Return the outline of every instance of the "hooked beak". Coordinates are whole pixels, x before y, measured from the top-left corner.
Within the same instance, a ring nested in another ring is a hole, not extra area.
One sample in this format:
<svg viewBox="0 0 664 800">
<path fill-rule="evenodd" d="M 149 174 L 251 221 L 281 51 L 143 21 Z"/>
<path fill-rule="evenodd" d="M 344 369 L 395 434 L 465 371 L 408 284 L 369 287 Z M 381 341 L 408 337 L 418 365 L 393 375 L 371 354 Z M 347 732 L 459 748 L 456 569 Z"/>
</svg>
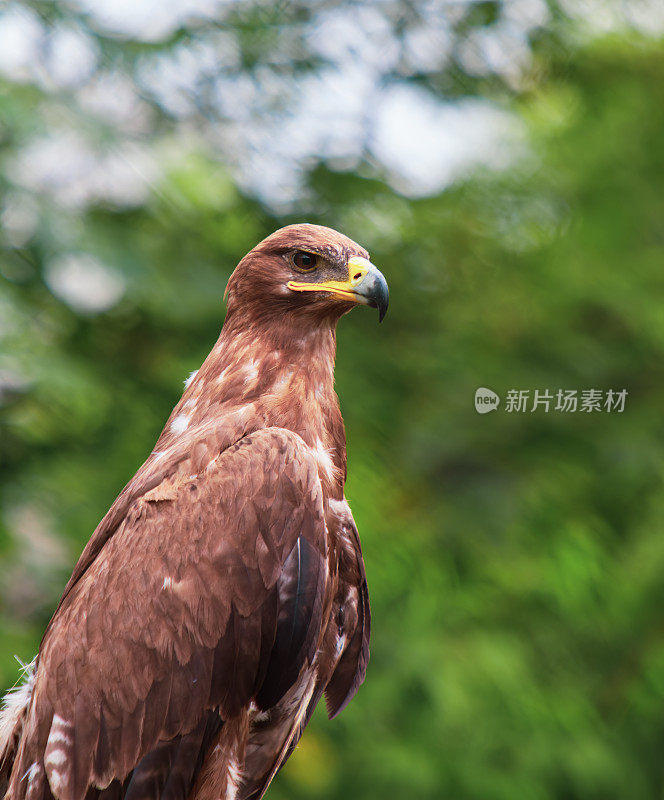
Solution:
<svg viewBox="0 0 664 800">
<path fill-rule="evenodd" d="M 379 322 L 383 320 L 389 304 L 389 292 L 387 283 L 381 272 L 368 260 L 359 256 L 352 256 L 348 262 L 348 281 L 325 281 L 318 283 L 310 283 L 294 281 L 288 281 L 287 286 L 293 291 L 326 291 L 337 295 L 348 301 L 377 308 L 379 312 Z"/>
</svg>

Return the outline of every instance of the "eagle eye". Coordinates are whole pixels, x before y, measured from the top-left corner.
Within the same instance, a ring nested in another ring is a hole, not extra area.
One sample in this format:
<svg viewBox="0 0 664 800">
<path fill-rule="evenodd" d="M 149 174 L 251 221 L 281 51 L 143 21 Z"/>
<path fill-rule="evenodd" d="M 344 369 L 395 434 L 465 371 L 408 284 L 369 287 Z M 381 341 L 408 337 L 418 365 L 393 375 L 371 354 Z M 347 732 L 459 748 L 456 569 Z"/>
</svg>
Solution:
<svg viewBox="0 0 664 800">
<path fill-rule="evenodd" d="M 298 271 L 305 272 L 311 272 L 316 268 L 318 261 L 318 255 L 304 251 L 296 251 L 292 257 L 293 264 Z"/>
</svg>

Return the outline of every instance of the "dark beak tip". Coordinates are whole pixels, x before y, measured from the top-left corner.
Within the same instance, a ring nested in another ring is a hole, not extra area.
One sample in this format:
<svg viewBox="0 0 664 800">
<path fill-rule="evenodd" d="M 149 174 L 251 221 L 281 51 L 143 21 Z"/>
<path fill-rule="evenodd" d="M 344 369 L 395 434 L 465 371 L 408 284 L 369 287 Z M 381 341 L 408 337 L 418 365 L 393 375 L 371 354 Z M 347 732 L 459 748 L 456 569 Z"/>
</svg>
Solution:
<svg viewBox="0 0 664 800">
<path fill-rule="evenodd" d="M 377 303 L 377 307 L 379 312 L 379 323 L 382 322 L 387 312 L 389 304 L 389 293 L 386 282 L 382 288 L 383 290 L 379 295 Z"/>
<path fill-rule="evenodd" d="M 377 269 L 372 276 L 366 291 L 363 295 L 366 299 L 369 306 L 377 309 L 379 313 L 379 323 L 382 322 L 388 309 L 389 301 L 389 291 L 387 283 L 383 275 Z"/>
<path fill-rule="evenodd" d="M 385 317 L 388 309 L 388 302 L 381 299 L 376 299 L 372 298 L 369 302 L 368 305 L 373 308 L 377 309 L 379 313 L 379 323 L 381 323 Z"/>
</svg>

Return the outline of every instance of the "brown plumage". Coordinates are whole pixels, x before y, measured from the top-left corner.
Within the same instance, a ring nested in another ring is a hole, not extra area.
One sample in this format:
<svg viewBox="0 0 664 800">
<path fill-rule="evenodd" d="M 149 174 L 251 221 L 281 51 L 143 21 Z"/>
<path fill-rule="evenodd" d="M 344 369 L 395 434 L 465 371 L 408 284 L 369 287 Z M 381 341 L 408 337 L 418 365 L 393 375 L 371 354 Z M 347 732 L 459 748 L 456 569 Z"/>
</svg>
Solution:
<svg viewBox="0 0 664 800">
<path fill-rule="evenodd" d="M 331 718 L 343 708 L 363 681 L 369 654 L 369 602 L 357 530 L 343 492 L 346 473 L 345 431 L 333 385 L 336 322 L 355 302 L 377 306 L 382 317 L 387 306 L 387 285 L 362 248 L 332 229 L 298 224 L 278 231 L 259 244 L 240 263 L 229 280 L 227 316 L 218 341 L 177 404 L 150 456 L 117 498 L 85 547 L 46 631 L 26 686 L 10 699 L 0 723 L 0 772 L 10 800 L 207 800 L 260 798 L 294 746 L 323 692 Z"/>
</svg>

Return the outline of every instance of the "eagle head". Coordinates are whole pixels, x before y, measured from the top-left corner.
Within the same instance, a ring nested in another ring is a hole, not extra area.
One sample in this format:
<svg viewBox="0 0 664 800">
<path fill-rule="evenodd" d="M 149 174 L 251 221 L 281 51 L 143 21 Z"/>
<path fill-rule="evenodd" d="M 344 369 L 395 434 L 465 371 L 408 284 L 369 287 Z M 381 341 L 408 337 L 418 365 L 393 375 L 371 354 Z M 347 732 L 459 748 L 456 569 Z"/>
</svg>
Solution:
<svg viewBox="0 0 664 800">
<path fill-rule="evenodd" d="M 309 224 L 296 224 L 281 228 L 263 240 L 242 259 L 231 276 L 226 291 L 229 316 L 237 307 L 260 318 L 282 317 L 288 315 L 311 321 L 312 317 L 333 323 L 357 304 L 367 305 L 378 309 L 380 322 L 387 311 L 389 296 L 387 283 L 383 275 L 370 261 L 367 251 L 351 239 L 330 228 Z"/>
</svg>

